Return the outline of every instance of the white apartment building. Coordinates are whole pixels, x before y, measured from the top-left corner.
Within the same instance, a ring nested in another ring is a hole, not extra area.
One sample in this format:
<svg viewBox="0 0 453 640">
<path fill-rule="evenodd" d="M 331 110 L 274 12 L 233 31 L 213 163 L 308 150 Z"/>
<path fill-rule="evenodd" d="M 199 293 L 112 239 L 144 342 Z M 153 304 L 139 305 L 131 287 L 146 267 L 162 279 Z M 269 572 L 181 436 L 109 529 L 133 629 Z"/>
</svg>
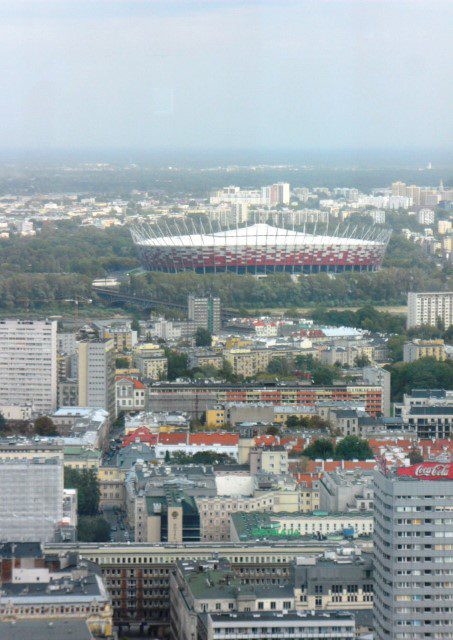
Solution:
<svg viewBox="0 0 453 640">
<path fill-rule="evenodd" d="M 55 540 L 56 530 L 63 520 L 64 489 L 63 482 L 63 452 L 41 454 L 37 452 L 35 457 L 29 458 L 26 452 L 23 457 L 11 457 L 6 453 L 0 453 L 0 541 L 35 541 L 46 542 Z"/>
<path fill-rule="evenodd" d="M 421 225 L 426 226 L 434 224 L 435 219 L 435 215 L 433 210 L 431 209 L 420 209 L 417 214 L 417 222 Z"/>
<path fill-rule="evenodd" d="M 409 329 L 416 326 L 425 325 L 435 326 L 440 318 L 446 330 L 453 322 L 453 292 L 408 292 L 408 304 L 407 327 Z"/>
<path fill-rule="evenodd" d="M 41 321 L 25 320 L 0 320 L 0 405 L 9 405 L 26 406 L 31 404 L 36 412 L 43 414 L 54 411 L 57 403 L 57 322 L 48 320 Z"/>
</svg>

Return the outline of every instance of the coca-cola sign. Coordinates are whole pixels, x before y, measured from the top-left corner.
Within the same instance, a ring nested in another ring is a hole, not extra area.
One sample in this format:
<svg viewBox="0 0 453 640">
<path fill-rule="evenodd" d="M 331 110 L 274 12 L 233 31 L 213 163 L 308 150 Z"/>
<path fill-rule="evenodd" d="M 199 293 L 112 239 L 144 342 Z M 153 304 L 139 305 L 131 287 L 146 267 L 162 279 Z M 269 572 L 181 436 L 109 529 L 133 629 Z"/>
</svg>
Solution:
<svg viewBox="0 0 453 640">
<path fill-rule="evenodd" d="M 453 480 L 453 464 L 449 463 L 429 462 L 425 462 L 407 467 L 402 467 L 398 468 L 398 476 L 407 476 L 425 480 L 435 480 L 448 479 Z"/>
</svg>

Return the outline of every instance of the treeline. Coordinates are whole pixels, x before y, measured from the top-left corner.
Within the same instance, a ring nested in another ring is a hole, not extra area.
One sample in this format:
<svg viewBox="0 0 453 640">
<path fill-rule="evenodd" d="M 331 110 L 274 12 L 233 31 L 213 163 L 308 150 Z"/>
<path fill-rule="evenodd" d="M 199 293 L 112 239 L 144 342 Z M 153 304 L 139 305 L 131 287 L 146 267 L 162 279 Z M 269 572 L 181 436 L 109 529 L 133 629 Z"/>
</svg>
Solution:
<svg viewBox="0 0 453 640">
<path fill-rule="evenodd" d="M 132 288 L 135 293 L 185 304 L 189 292 L 201 295 L 208 292 L 221 297 L 224 306 L 238 309 L 245 308 L 269 309 L 277 307 L 289 308 L 304 307 L 308 305 L 343 306 L 365 304 L 405 304 L 407 300 L 407 292 L 411 290 L 443 290 L 448 288 L 448 277 L 437 271 L 428 273 L 421 268 L 406 269 L 391 268 L 375 273 L 346 273 L 333 278 L 326 274 L 320 274 L 301 278 L 295 283 L 288 274 L 273 274 L 263 279 L 258 280 L 252 276 L 238 276 L 234 274 L 198 275 L 191 272 L 176 274 L 151 273 L 133 277 Z"/>
<path fill-rule="evenodd" d="M 131 287 L 133 292 L 162 300 L 163 304 L 168 300 L 185 304 L 188 293 L 219 295 L 225 307 L 266 310 L 278 307 L 289 308 L 321 305 L 328 306 L 354 306 L 366 304 L 404 304 L 409 290 L 446 290 L 453 285 L 446 273 L 437 269 L 418 247 L 398 236 L 391 240 L 386 260 L 387 268 L 377 273 L 346 273 L 333 278 L 326 273 L 301 278 L 294 283 L 289 274 L 274 274 L 258 281 L 252 275 L 240 276 L 234 274 L 198 275 L 190 272 L 175 274 L 149 273 L 132 277 Z M 0 309 L 25 308 L 54 300 L 82 295 L 88 296 L 91 279 L 101 277 L 115 271 L 129 271 L 139 266 L 139 261 L 127 227 L 116 227 L 104 230 L 78 226 L 73 222 L 65 222 L 58 225 L 45 225 L 38 236 L 31 238 L 14 237 L 8 240 L 0 240 Z"/>
<path fill-rule="evenodd" d="M 322 324 L 338 326 L 351 326 L 362 329 L 380 333 L 403 333 L 405 330 L 405 317 L 380 311 L 369 305 L 356 310 L 358 311 L 347 310 L 339 311 L 320 308 L 316 308 L 311 315 L 312 319 L 317 323 Z"/>
<path fill-rule="evenodd" d="M 401 401 L 405 393 L 410 393 L 414 389 L 436 389 L 453 390 L 453 360 L 447 360 L 444 362 L 440 362 L 433 358 L 422 358 L 411 363 L 397 362 L 386 367 L 391 373 L 391 389 L 393 401 Z"/>
<path fill-rule="evenodd" d="M 71 222 L 60 223 L 57 227 L 51 224 L 44 226 L 38 236 L 25 238 L 14 236 L 8 240 L 0 240 L 0 261 L 2 274 L 9 273 L 76 273 L 92 277 L 100 277 L 112 271 L 136 268 L 139 263 L 128 227 L 116 227 L 102 230 L 91 227 L 81 227 Z"/>
</svg>

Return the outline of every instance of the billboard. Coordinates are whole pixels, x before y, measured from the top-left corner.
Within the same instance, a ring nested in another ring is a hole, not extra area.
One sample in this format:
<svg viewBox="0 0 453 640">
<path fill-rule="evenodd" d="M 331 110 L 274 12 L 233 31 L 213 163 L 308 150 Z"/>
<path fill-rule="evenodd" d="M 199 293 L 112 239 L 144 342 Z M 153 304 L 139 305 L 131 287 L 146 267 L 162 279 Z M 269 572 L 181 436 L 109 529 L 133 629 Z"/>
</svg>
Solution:
<svg viewBox="0 0 453 640">
<path fill-rule="evenodd" d="M 423 480 L 453 480 L 453 463 L 426 462 L 416 464 L 409 467 L 399 467 L 397 473 L 399 477 L 410 477 Z"/>
</svg>

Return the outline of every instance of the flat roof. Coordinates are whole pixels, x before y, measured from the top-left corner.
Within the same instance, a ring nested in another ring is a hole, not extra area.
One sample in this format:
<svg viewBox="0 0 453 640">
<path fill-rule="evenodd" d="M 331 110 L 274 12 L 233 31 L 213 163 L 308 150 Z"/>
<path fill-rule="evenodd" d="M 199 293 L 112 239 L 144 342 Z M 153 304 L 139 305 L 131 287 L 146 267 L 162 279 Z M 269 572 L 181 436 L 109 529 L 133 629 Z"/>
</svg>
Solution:
<svg viewBox="0 0 453 640">
<path fill-rule="evenodd" d="M 60 640 L 69 636 L 71 640 L 92 640 L 93 637 L 84 620 L 58 619 L 52 619 L 51 621 L 39 619 L 26 619 L 28 620 L 6 621 L 0 621 L 0 640 L 17 640 L 20 638 L 30 638 L 33 640 Z"/>
</svg>

